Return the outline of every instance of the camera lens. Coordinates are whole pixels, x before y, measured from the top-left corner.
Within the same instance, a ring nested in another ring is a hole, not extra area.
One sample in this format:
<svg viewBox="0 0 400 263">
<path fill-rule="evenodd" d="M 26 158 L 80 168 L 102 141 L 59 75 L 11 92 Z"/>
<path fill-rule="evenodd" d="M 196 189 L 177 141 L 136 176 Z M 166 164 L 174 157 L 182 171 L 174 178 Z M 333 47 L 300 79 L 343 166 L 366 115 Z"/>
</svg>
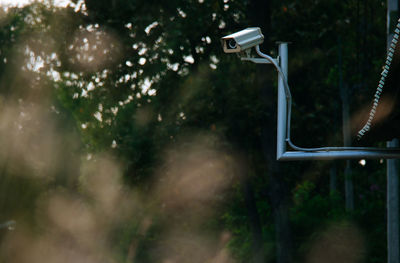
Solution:
<svg viewBox="0 0 400 263">
<path fill-rule="evenodd" d="M 230 39 L 228 42 L 228 47 L 231 49 L 235 49 L 237 46 L 237 44 L 235 40 L 234 39 Z"/>
</svg>

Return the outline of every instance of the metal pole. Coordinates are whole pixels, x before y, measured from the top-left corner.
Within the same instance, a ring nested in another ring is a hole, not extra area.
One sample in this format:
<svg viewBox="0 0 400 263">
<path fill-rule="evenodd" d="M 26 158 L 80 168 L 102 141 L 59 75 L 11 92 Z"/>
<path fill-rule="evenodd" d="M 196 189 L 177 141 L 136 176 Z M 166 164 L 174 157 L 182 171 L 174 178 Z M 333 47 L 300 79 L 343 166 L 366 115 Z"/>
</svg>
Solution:
<svg viewBox="0 0 400 263">
<path fill-rule="evenodd" d="M 245 57 L 241 59 L 259 64 L 272 64 L 278 69 L 278 99 L 277 122 L 277 160 L 285 161 L 294 160 L 326 160 L 349 159 L 391 159 L 400 158 L 400 149 L 368 147 L 330 147 L 308 148 L 301 148 L 289 142 L 287 130 L 288 128 L 288 106 L 291 97 L 289 89 L 287 85 L 288 65 L 288 42 L 279 42 L 279 55 L 278 60 L 276 60 L 260 51 L 258 45 L 255 47 L 258 55 L 262 57 L 262 59 L 259 58 Z M 286 146 L 287 143 L 297 151 L 286 151 Z M 279 66 L 276 61 L 279 61 Z"/>
<path fill-rule="evenodd" d="M 400 158 L 400 153 L 395 151 L 395 152 L 389 150 L 375 151 L 361 150 L 356 151 L 324 151 L 314 152 L 292 151 L 288 151 L 283 154 L 278 160 L 283 161 L 287 161 L 310 160 L 336 160 L 343 159 L 341 160 L 353 159 L 357 160 L 364 159 L 391 159 Z"/>
<path fill-rule="evenodd" d="M 278 73 L 278 89 L 277 122 L 277 160 L 285 161 L 296 160 L 318 160 L 359 159 L 385 159 L 400 158 L 400 150 L 389 149 L 375 150 L 374 151 L 362 149 L 363 148 L 352 150 L 340 150 L 318 151 L 287 151 L 287 144 L 286 140 L 288 115 L 287 117 L 287 99 L 285 91 L 285 83 L 282 75 Z M 288 78 L 288 42 L 279 42 L 279 66 L 284 76 Z M 271 63 L 270 59 L 265 59 L 265 55 L 260 52 L 264 59 L 246 58 L 242 60 L 250 60 L 255 63 Z"/>
<path fill-rule="evenodd" d="M 398 177 L 399 171 L 398 158 L 393 160 L 387 160 L 387 233 L 388 255 L 388 263 L 399 263 L 399 223 L 399 181 Z M 395 139 L 387 143 L 387 147 L 398 147 L 399 143 L 398 139 Z"/>
<path fill-rule="evenodd" d="M 387 235 L 388 257 L 388 263 L 400 263 L 399 244 L 399 180 L 398 182 L 399 167 L 398 160 L 387 160 Z M 394 29 L 395 28 L 398 16 L 398 11 L 399 5 L 398 0 L 387 0 L 387 42 L 388 48 L 392 40 Z M 387 143 L 387 147 L 390 148 L 399 146 L 399 142 L 398 139 L 395 139 Z"/>
<path fill-rule="evenodd" d="M 278 121 L 277 128 L 277 161 L 281 158 L 286 151 L 286 143 L 285 138 L 286 140 L 287 126 L 287 103 L 285 93 L 284 79 L 278 72 L 278 90 L 277 123 Z M 288 43 L 284 42 L 279 42 L 279 64 L 282 71 L 288 79 Z"/>
</svg>

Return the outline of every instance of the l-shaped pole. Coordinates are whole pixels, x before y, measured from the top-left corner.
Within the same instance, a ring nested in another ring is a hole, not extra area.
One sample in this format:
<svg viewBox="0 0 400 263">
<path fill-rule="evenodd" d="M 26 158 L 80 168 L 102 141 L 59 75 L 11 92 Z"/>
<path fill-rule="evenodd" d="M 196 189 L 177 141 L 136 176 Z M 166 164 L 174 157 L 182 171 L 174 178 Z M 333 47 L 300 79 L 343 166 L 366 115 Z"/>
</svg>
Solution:
<svg viewBox="0 0 400 263">
<path fill-rule="evenodd" d="M 287 131 L 288 127 L 288 106 L 287 95 L 285 91 L 285 76 L 287 79 L 288 73 L 288 42 L 279 42 L 279 52 L 278 63 L 282 73 L 278 73 L 278 92 L 277 115 L 277 160 L 281 161 L 302 160 L 324 160 L 347 159 L 400 159 L 400 150 L 387 148 L 387 149 L 352 147 L 349 149 L 345 147 L 335 147 L 318 150 L 307 149 L 303 150 L 287 151 L 286 147 L 288 142 Z"/>
</svg>

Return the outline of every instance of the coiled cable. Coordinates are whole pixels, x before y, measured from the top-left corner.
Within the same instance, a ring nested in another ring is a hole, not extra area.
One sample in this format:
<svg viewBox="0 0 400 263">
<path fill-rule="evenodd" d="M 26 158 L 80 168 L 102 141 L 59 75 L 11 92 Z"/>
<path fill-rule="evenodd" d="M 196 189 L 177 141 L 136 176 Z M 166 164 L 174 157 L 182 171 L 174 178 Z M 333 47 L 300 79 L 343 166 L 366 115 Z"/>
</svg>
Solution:
<svg viewBox="0 0 400 263">
<path fill-rule="evenodd" d="M 362 137 L 370 130 L 372 121 L 374 119 L 378 104 L 379 104 L 380 96 L 384 87 L 385 83 L 393 58 L 395 52 L 396 46 L 399 40 L 400 26 L 400 18 L 398 21 L 397 27 L 395 30 L 394 36 L 391 42 L 391 44 L 388 51 L 386 60 L 384 68 L 381 74 L 381 77 L 377 88 L 374 97 L 373 105 L 370 111 L 368 120 L 361 130 L 358 132 L 357 136 L 357 140 L 361 140 Z"/>
</svg>

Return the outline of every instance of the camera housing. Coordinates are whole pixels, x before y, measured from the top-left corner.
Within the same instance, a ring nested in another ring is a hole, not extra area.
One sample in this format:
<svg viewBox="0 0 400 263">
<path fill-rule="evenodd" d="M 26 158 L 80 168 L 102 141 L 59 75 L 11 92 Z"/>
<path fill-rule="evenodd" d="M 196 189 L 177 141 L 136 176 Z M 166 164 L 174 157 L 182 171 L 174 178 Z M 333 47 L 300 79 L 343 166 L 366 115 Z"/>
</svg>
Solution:
<svg viewBox="0 0 400 263">
<path fill-rule="evenodd" d="M 221 42 L 223 49 L 225 53 L 237 53 L 251 48 L 264 42 L 264 37 L 259 27 L 250 27 L 235 33 L 226 36 L 221 38 Z"/>
</svg>

